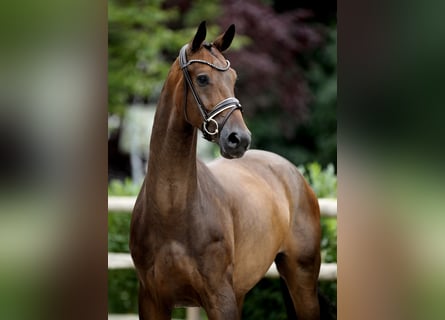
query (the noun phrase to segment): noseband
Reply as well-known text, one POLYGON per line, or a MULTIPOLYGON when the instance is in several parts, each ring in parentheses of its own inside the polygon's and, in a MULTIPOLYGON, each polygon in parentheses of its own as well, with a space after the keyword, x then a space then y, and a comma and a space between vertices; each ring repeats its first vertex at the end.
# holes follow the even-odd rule
MULTIPOLYGON (((221 101, 214 107, 212 111, 207 111, 194 86, 187 68, 191 63, 198 63, 205 64, 219 71, 227 71, 230 67, 230 62, 226 59, 227 65, 224 67, 219 67, 207 61, 195 59, 187 61, 186 50, 188 45, 187 44, 180 49, 179 60, 180 65, 187 83, 193 95, 198 107, 198 109, 203 119, 202 130, 205 138, 210 141, 214 140, 219 131, 219 124, 214 118, 219 114, 226 110, 230 110, 226 115, 223 120, 220 128, 222 129, 228 119, 235 110, 240 109, 242 112, 242 107, 238 99, 231 97, 225 99, 221 101), (214 131, 209 131, 208 127, 209 123, 213 123, 215 127, 214 131)), ((184 111, 187 120, 186 104, 187 97, 185 97, 184 111)), ((184 89, 187 90, 187 84, 184 89)))

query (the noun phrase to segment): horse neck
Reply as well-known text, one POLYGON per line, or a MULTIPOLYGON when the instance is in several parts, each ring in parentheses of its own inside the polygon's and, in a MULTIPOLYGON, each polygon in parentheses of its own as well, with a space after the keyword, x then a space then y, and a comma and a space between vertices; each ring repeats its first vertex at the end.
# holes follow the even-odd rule
MULTIPOLYGON (((157 108, 153 125, 146 182, 146 196, 155 202, 160 212, 183 212, 191 200, 195 198, 197 187, 196 146, 197 130, 186 121, 182 105, 176 105, 175 101, 184 101, 177 95, 184 95, 184 84, 177 72, 171 71, 163 87, 157 108)), ((176 62, 172 68, 176 67, 176 62)))

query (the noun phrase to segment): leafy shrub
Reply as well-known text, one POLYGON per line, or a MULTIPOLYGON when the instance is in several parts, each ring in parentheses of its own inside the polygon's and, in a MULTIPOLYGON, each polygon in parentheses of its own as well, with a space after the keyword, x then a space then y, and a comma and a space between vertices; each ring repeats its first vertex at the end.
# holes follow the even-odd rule
MULTIPOLYGON (((128 245, 129 241, 130 223, 131 215, 126 212, 111 212, 108 216, 108 252, 124 252, 128 253, 129 249, 128 245)), ((140 185, 134 183, 129 177, 123 181, 119 180, 111 180, 108 189, 108 196, 133 196, 137 195, 140 189, 140 185)))
POLYGON ((123 252, 128 253, 129 249, 128 242, 129 244, 130 222, 131 214, 120 212, 113 212, 108 214, 108 252, 123 252))
POLYGON ((108 313, 137 313, 137 304, 138 300, 137 295, 138 282, 135 270, 131 269, 120 269, 116 270, 108 270, 108 313))
POLYGON ((274 320, 283 320, 287 319, 285 308, 280 286, 280 279, 263 278, 246 296, 242 312, 242 319, 251 319, 274 320))
POLYGON ((337 179, 334 168, 334 164, 328 164, 326 169, 322 170, 321 165, 318 163, 314 162, 309 164, 306 167, 302 166, 297 167, 305 177, 318 197, 321 198, 337 198, 337 179))
POLYGON ((123 181, 119 180, 111 180, 108 187, 108 195, 111 196, 136 196, 138 193, 142 185, 134 183, 132 179, 131 178, 127 178, 123 181))

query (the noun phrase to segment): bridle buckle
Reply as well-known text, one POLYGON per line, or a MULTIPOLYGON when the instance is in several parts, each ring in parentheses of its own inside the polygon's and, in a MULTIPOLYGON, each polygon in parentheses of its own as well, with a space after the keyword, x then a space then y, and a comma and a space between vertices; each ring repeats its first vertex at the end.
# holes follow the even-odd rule
POLYGON ((203 122, 203 129, 207 135, 212 136, 216 135, 219 132, 218 127, 219 126, 217 121, 215 119, 211 118, 203 122), (207 125, 211 122, 213 122, 215 125, 215 129, 212 133, 207 127, 207 125))

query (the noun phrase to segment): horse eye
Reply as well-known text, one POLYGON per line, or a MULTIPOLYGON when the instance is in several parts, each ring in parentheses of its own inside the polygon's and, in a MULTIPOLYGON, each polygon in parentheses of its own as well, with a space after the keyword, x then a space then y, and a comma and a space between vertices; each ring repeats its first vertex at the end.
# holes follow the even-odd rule
POLYGON ((209 79, 207 75, 198 75, 197 77, 197 81, 200 86, 204 86, 208 84, 209 83, 209 79))

